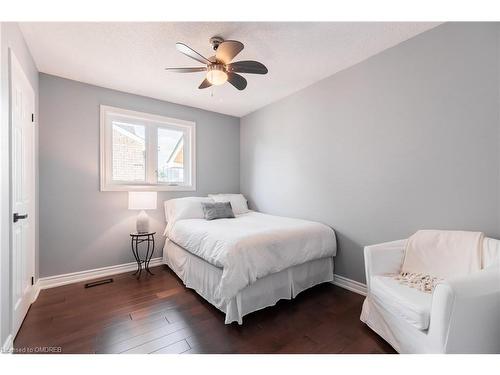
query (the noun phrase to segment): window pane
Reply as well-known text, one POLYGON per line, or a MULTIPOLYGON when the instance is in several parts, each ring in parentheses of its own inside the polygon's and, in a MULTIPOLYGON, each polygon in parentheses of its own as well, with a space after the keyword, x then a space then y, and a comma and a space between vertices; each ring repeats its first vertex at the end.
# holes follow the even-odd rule
POLYGON ((158 182, 173 184, 184 184, 184 141, 183 132, 164 128, 158 128, 158 182))
POLYGON ((113 181, 136 182, 145 182, 146 163, 145 158, 145 127, 141 125, 136 125, 113 121, 112 128, 113 132, 112 139, 112 156, 113 174, 113 181))

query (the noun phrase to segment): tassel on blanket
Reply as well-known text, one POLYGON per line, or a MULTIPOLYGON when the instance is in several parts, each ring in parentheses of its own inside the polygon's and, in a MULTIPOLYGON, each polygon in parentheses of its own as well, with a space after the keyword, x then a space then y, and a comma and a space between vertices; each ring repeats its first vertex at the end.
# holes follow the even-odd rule
POLYGON ((395 276, 394 279, 399 281, 400 283, 409 287, 414 288, 426 293, 432 293, 434 289, 437 284, 443 281, 444 279, 420 273, 401 272, 401 273, 395 276))

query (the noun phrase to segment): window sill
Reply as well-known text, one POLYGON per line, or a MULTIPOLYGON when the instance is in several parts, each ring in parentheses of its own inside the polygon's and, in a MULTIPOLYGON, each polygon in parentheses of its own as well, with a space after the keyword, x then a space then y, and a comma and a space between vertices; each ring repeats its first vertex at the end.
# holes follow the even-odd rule
POLYGON ((180 186, 160 185, 128 185, 115 184, 111 185, 105 185, 100 187, 100 191, 174 191, 181 192, 192 191, 196 191, 196 186, 191 185, 187 186, 178 185, 180 186))

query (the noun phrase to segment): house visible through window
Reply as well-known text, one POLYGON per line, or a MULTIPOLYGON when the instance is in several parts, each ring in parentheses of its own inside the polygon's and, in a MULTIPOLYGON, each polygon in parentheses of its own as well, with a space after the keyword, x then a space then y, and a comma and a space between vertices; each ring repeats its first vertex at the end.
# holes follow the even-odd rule
POLYGON ((158 128, 158 180, 161 182, 166 182, 182 184, 184 181, 184 142, 183 133, 179 131, 162 128, 158 128))
POLYGON ((167 190, 188 191, 195 190, 195 123, 193 122, 126 110, 107 106, 101 106, 101 190, 107 191, 120 190, 167 190))
POLYGON ((145 127, 143 126, 116 122, 112 122, 113 131, 112 135, 113 139, 112 146, 112 163, 113 167, 112 178, 115 181, 124 181, 145 182, 146 178, 145 147, 145 127))

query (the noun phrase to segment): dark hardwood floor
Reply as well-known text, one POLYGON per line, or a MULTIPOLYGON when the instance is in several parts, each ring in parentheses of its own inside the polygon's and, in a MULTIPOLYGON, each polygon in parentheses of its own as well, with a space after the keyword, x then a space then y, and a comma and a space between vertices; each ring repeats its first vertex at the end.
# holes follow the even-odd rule
POLYGON ((330 284, 322 284, 300 294, 296 299, 289 301, 280 301, 276 306, 267 308, 244 317, 242 326, 224 324, 224 315, 191 290, 185 288, 176 275, 165 266, 153 268, 154 276, 144 276, 139 281, 129 273, 114 276, 114 283, 84 289, 84 282, 41 291, 37 300, 31 307, 14 343, 16 352, 109 353, 395 353, 389 345, 358 320, 363 297, 330 284))

